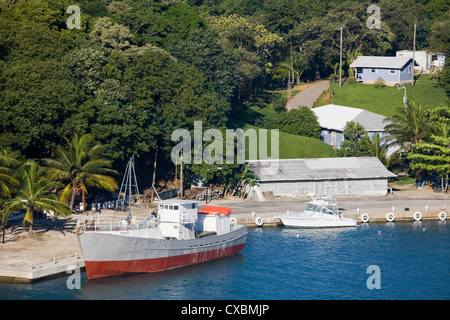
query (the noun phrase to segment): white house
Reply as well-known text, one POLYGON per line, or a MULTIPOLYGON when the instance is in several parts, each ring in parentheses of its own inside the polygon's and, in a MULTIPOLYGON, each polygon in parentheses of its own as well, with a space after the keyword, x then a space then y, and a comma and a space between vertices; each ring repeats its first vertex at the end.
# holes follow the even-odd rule
MULTIPOLYGON (((443 53, 436 53, 428 52, 423 50, 415 51, 415 59, 416 63, 415 70, 422 70, 427 71, 433 68, 443 68, 445 64, 446 55, 443 53)), ((406 58, 413 58, 414 52, 411 50, 402 50, 396 52, 396 56, 406 58)))
POLYGON ((413 58, 402 57, 364 56, 360 56, 349 66, 354 69, 356 81, 366 84, 373 84, 382 79, 385 85, 390 86, 401 85, 412 82, 413 68, 413 58))
POLYGON ((368 133, 369 137, 371 137, 377 133, 378 133, 380 137, 384 135, 384 129, 387 124, 384 121, 387 117, 362 109, 349 107, 331 104, 320 107, 314 108, 311 110, 316 114, 321 130, 321 140, 328 144, 339 148, 344 139, 343 132, 347 122, 353 121, 362 125, 368 133))

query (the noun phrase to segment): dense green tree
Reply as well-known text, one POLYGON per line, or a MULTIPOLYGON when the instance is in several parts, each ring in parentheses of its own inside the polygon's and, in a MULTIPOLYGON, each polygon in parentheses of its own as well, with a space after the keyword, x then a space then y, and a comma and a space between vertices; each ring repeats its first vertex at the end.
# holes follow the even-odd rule
POLYGON ((431 49, 435 52, 444 53, 448 56, 450 53, 450 36, 448 31, 450 27, 450 7, 443 15, 440 19, 434 21, 434 23, 431 28, 430 36, 428 41, 431 49))
POLYGON ((269 32, 264 25, 256 23, 248 19, 237 14, 232 14, 228 16, 210 17, 209 22, 210 27, 218 33, 220 41, 223 47, 233 49, 236 62, 236 71, 238 91, 236 96, 239 100, 244 97, 249 100, 254 99, 256 94, 255 89, 257 80, 263 76, 264 66, 267 62, 270 62, 271 58, 283 42, 283 38, 274 33, 269 32))
POLYGON ((428 41, 431 49, 435 52, 445 53, 447 56, 446 63, 443 69, 438 71, 438 80, 440 84, 444 89, 448 97, 450 98, 450 59, 448 58, 450 54, 450 37, 448 31, 450 27, 450 9, 450 5, 447 0, 447 10, 440 15, 439 19, 433 20, 433 23, 428 41))
POLYGON ((407 158, 410 162, 410 167, 416 174, 416 178, 417 180, 426 175, 431 175, 435 174, 441 179, 441 189, 444 193, 447 191, 450 168, 450 138, 445 138, 436 136, 432 136, 432 142, 420 142, 414 145, 412 149, 407 153, 407 158), (444 184, 444 179, 448 183, 444 184))
MULTIPOLYGON (((104 156, 120 168, 131 154, 136 154, 138 161, 148 164, 153 158, 156 143, 160 146, 161 167, 173 171, 169 156, 173 143, 170 139, 171 131, 180 128, 192 129, 194 120, 203 121, 203 128, 216 128, 239 121, 230 118, 233 107, 233 117, 241 119, 242 106, 249 102, 261 104, 267 94, 261 91, 286 86, 287 71, 294 71, 296 79, 311 80, 336 74, 339 60, 339 27, 343 26, 344 72, 357 55, 394 55, 396 50, 412 49, 413 25, 417 23, 417 48, 448 53, 447 29, 449 4, 447 0, 424 0, 376 1, 381 9, 382 30, 371 30, 366 27, 368 2, 356 0, 282 0, 278 1, 262 0, 243 1, 219 0, 175 0, 153 1, 131 0, 16 0, 12 1, 0 0, 0 147, 15 150, 28 158, 48 158, 53 150, 75 134, 92 133, 105 147, 104 156), (67 7, 74 4, 81 7, 81 29, 68 29, 66 23, 68 16, 67 7)), ((313 119, 306 125, 303 114, 294 115, 297 111, 290 115, 282 114, 262 125, 304 135, 317 136, 317 127, 313 119)), ((438 135, 448 129, 443 125, 434 125, 422 115, 418 125, 404 117, 409 124, 390 132, 392 139, 416 130, 420 139, 429 143, 431 134, 438 135)), ((449 94, 449 69, 448 64, 439 75, 439 80, 449 94)), ((282 97, 276 101, 282 105, 282 97)))
POLYGON ((233 51, 228 48, 223 48, 217 39, 216 33, 211 30, 194 30, 186 39, 181 41, 172 49, 172 53, 178 58, 185 62, 192 64, 200 70, 204 76, 211 84, 215 91, 228 100, 231 100, 236 83, 236 60, 233 55, 233 51))
POLYGON ((445 66, 439 74, 439 83, 444 89, 448 98, 450 99, 450 59, 447 59, 445 66))
POLYGON ((430 30, 433 28, 434 22, 440 20, 442 21, 444 16, 448 14, 448 10, 450 9, 450 2, 447 0, 428 0, 424 7, 424 12, 427 18, 427 29, 430 30))
POLYGON ((281 126, 280 130, 289 133, 304 136, 320 139, 320 127, 318 123, 317 116, 307 107, 303 106, 298 109, 294 109, 287 112, 281 113, 278 119, 281 126))
POLYGON ((204 19, 198 14, 196 9, 186 4, 181 2, 170 6, 165 12, 164 16, 167 22, 168 26, 168 33, 165 39, 164 43, 164 47, 170 49, 180 41, 186 39, 191 32, 197 30, 202 29, 205 23, 204 19))
POLYGON ((140 55, 153 46, 150 44, 146 44, 142 46, 139 46, 132 44, 133 35, 127 27, 123 25, 113 22, 111 18, 107 17, 104 17, 97 20, 90 35, 91 39, 95 42, 101 43, 105 48, 117 50, 121 51, 124 55, 131 56, 140 55))
POLYGON ((27 156, 39 157, 48 152, 70 128, 59 126, 68 118, 82 98, 77 91, 77 87, 72 80, 70 72, 60 58, 75 46, 76 36, 65 32, 61 32, 57 29, 62 16, 49 9, 44 5, 44 1, 36 1, 29 7, 19 0, 17 10, 5 10, 0 12, 0 44, 2 55, 0 59, 2 66, 0 73, 0 125, 3 147, 10 147, 14 150, 18 150, 27 156))
POLYGON ((339 150, 338 148, 337 155, 340 157, 362 157, 371 155, 368 146, 366 142, 369 138, 367 133, 362 125, 356 122, 351 121, 346 124, 343 132, 344 140, 341 144, 339 150))
POLYGON ((320 137, 320 126, 318 122, 317 117, 314 112, 305 106, 301 106, 301 107, 297 109, 293 109, 287 112, 282 112, 276 117, 267 117, 256 123, 261 127, 269 129, 279 129, 279 130, 287 133, 319 139, 320 137))
POLYGON ((416 34, 416 49, 424 49, 426 45, 426 36, 427 20, 423 4, 418 1, 412 0, 401 0, 395 1, 385 0, 381 0, 377 3, 381 11, 381 19, 383 24, 388 27, 395 34, 395 38, 392 43, 392 47, 388 49, 385 55, 394 56, 396 51, 401 50, 412 50, 414 34, 414 24, 417 23, 416 34))
POLYGON ((449 104, 434 108, 430 112, 430 117, 432 124, 432 134, 437 137, 448 138, 450 137, 450 107, 449 104))
POLYGON ((372 30, 366 27, 367 16, 366 12, 367 8, 363 3, 358 3, 346 1, 344 2, 337 2, 329 4, 327 11, 312 19, 305 19, 295 26, 292 32, 292 37, 294 53, 300 64, 309 65, 312 73, 310 77, 317 79, 327 76, 331 73, 333 64, 339 61, 340 37, 338 28, 343 27, 343 45, 344 63, 347 59, 349 65, 359 54, 372 55, 382 55, 391 48, 391 43, 396 37, 384 23, 381 30, 372 30))
POLYGON ((39 157, 49 152, 68 131, 72 131, 74 128, 62 126, 76 109, 81 97, 78 93, 76 85, 71 81, 69 72, 63 63, 50 59, 43 61, 16 61, 8 63, 2 74, 2 81, 0 95, 2 102, 0 106, 0 131, 2 135, 3 147, 10 147, 16 150, 20 150, 27 156, 39 157))
POLYGON ((309 11, 313 8, 308 8, 307 6, 303 5, 302 1, 288 0, 282 0, 276 1, 264 0, 263 13, 264 25, 273 32, 276 32, 282 34, 288 34, 290 30, 301 21, 304 17, 307 11, 309 11))

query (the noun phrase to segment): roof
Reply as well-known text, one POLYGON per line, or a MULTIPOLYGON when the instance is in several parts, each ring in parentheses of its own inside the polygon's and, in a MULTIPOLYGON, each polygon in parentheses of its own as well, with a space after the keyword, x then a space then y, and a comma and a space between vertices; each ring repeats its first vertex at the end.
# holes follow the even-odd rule
POLYGON ((397 177, 395 174, 387 170, 377 157, 355 157, 351 158, 331 158, 299 159, 269 160, 249 160, 249 170, 259 177, 260 182, 295 181, 340 180, 365 179, 371 179, 397 177), (275 174, 269 170, 265 170, 269 164, 278 160, 278 170, 275 174))
POLYGON ((413 59, 409 57, 391 57, 369 56, 360 56, 349 66, 353 68, 360 67, 386 68, 398 69, 402 68, 413 59))
POLYGON ((155 203, 164 204, 176 204, 180 205, 196 203, 200 203, 200 201, 193 200, 175 199, 169 199, 165 200, 155 201, 155 203))
POLYGON ((311 110, 317 115, 319 124, 321 128, 330 130, 343 131, 347 123, 351 121, 359 123, 369 132, 383 132, 386 125, 384 121, 386 117, 376 113, 367 110, 331 104, 313 109, 311 110))

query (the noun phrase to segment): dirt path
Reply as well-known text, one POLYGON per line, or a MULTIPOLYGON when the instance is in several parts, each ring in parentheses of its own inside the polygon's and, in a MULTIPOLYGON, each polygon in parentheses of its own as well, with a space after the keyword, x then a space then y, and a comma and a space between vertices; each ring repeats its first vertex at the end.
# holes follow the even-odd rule
POLYGON ((329 88, 329 80, 320 80, 313 83, 294 87, 293 90, 303 90, 296 95, 286 104, 286 108, 288 111, 292 109, 296 109, 302 106, 306 106, 310 108, 314 106, 315 101, 319 98, 321 94, 329 88))

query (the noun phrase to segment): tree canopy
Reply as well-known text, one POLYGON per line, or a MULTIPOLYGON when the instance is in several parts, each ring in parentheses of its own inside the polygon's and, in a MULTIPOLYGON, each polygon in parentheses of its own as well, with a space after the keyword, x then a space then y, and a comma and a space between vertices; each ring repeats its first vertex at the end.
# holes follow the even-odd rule
MULTIPOLYGON (((131 154, 135 154, 147 164, 153 160, 156 145, 160 146, 162 163, 173 169, 169 159, 172 146, 170 135, 177 127, 192 130, 194 121, 202 121, 204 129, 225 127, 241 116, 244 103, 258 101, 263 90, 285 87, 287 70, 293 72, 298 82, 327 77, 336 72, 336 65, 339 61, 339 27, 343 28, 344 75, 350 63, 359 55, 394 55, 395 50, 411 49, 414 23, 418 23, 417 48, 443 51, 448 54, 448 17, 450 6, 447 0, 421 0, 377 1, 381 11, 381 29, 367 29, 369 2, 357 0, 316 1, 312 0, 254 0, 250 1, 160 0, 151 1, 133 0, 17 0, 0 2, 0 149, 15 150, 26 158, 40 159, 50 157, 56 148, 74 135, 92 134, 105 148, 104 156, 112 161, 114 167, 122 168, 131 154), (67 20, 70 15, 66 10, 71 5, 78 5, 81 13, 79 29, 68 29, 67 20)), ((304 112, 296 111, 279 115, 277 126, 288 132, 318 138, 317 124, 304 112)), ((440 83, 448 89, 448 63, 440 75, 440 83)))

